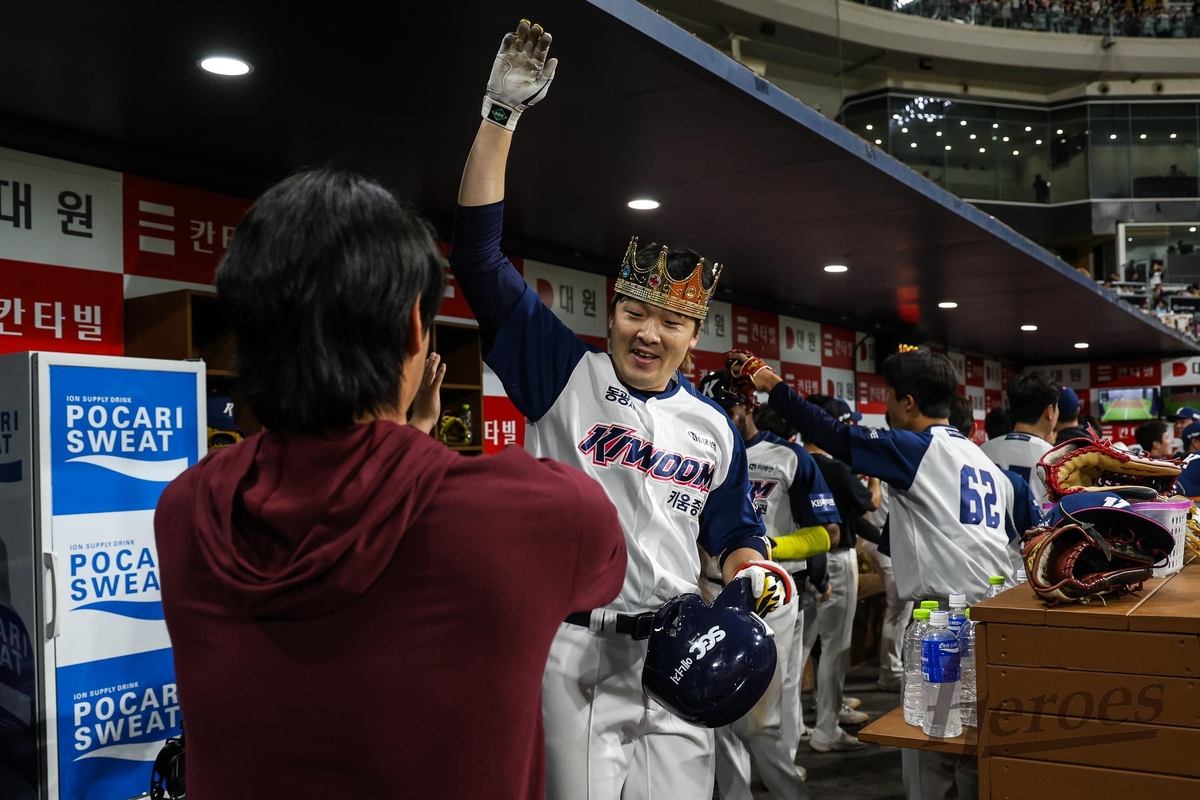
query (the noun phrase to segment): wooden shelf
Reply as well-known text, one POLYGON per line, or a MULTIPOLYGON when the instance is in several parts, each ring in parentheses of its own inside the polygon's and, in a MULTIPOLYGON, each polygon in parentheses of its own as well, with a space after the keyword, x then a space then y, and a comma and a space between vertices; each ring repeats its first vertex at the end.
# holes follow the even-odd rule
POLYGON ((482 384, 473 384, 453 383, 443 382, 442 388, 448 390, 482 391, 482 384))
POLYGON ((903 717, 903 707, 899 707, 861 729, 857 735, 860 740, 888 746, 915 749, 957 755, 975 755, 978 748, 978 734, 975 728, 964 727, 962 736, 946 739, 933 738, 925 735, 921 728, 907 724, 903 717))
POLYGON ((226 369, 218 369, 206 368, 205 372, 210 377, 229 378, 236 377, 236 373, 232 370, 226 369))
POLYGON ((452 451, 467 453, 483 453, 483 445, 467 445, 465 446, 448 446, 452 451))

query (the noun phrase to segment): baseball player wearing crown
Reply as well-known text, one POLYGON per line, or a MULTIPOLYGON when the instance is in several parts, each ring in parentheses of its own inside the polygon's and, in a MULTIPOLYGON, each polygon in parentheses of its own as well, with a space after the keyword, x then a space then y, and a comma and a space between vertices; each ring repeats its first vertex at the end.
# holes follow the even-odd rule
POLYGON ((580 609, 563 623, 552 645, 543 681, 547 797, 568 800, 710 800, 713 782, 713 732, 681 721, 642 693, 641 674, 652 612, 674 596, 697 591, 701 567, 697 545, 719 556, 724 579, 749 578, 757 614, 763 615, 792 600, 791 576, 769 560, 763 524, 751 501, 745 446, 722 409, 700 395, 679 373, 698 337, 721 268, 692 252, 653 245, 639 250, 634 237, 620 266, 614 302, 609 310, 608 353, 585 345, 546 308, 500 251, 506 162, 516 123, 524 111, 545 97, 558 61, 546 58, 552 38, 541 27, 522 20, 516 31, 505 36, 494 63, 483 104, 483 118, 464 170, 450 260, 457 282, 478 320, 484 357, 527 420, 526 449, 577 467, 600 483, 618 510, 629 553, 624 587, 616 600, 604 609, 580 609))

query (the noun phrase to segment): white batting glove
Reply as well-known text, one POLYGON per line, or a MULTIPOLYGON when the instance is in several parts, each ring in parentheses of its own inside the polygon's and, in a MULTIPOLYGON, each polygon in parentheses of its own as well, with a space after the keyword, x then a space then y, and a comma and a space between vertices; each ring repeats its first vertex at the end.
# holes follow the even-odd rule
POLYGON ((557 59, 545 59, 553 37, 539 25, 531 25, 528 20, 521 20, 516 31, 505 36, 494 63, 483 102, 482 115, 485 120, 508 130, 514 130, 521 113, 544 97, 555 74, 557 59))
POLYGON ((793 600, 795 589, 791 576, 777 563, 769 561, 748 561, 739 569, 734 578, 745 578, 750 581, 751 593, 754 598, 754 612, 761 617, 780 608, 793 600))

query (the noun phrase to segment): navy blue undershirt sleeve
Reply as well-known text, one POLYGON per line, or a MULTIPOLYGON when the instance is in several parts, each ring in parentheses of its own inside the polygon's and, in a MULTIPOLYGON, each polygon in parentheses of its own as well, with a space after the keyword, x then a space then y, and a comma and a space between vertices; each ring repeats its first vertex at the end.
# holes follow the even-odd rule
POLYGON ((781 381, 769 394, 769 406, 798 430, 804 442, 813 444, 848 464, 851 456, 850 427, 838 421, 814 404, 808 402, 786 384, 781 381))
POLYGON ((1036 522, 1040 517, 1040 510, 1037 506, 1028 483, 1021 475, 1011 470, 1001 469, 1011 482, 1014 490, 1013 495, 1013 506, 1010 513, 1006 513, 1005 521, 1007 534, 1010 541, 1017 539, 1024 532, 1035 526, 1036 522))
POLYGON ((458 286, 479 322, 482 348, 484 355, 491 349, 495 335, 516 305, 526 288, 524 279, 500 249, 504 203, 502 201, 482 206, 457 206, 454 232, 448 261, 458 286))

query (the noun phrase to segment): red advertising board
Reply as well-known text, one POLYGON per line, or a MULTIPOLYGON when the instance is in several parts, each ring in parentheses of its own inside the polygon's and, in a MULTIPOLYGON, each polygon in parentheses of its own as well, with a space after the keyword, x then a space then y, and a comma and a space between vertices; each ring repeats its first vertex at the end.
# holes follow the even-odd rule
POLYGON ((775 360, 780 358, 779 327, 779 317, 775 313, 734 305, 732 310, 733 324, 733 340, 736 348, 749 350, 762 359, 775 360))
POLYGON ((690 370, 684 371, 684 375, 696 386, 705 373, 724 369, 727 355, 723 353, 695 350, 692 354, 692 366, 690 370))
POLYGON ((858 412, 865 414, 884 414, 888 411, 886 405, 887 399, 887 389, 882 375, 859 373, 857 377, 858 381, 858 412))
POLYGON ((985 379, 984 358, 971 355, 965 355, 965 382, 966 386, 983 387, 985 384, 985 379))
POLYGON ((825 367, 851 370, 855 370, 855 339, 856 335, 854 331, 838 327, 822 324, 821 329, 822 344, 821 355, 821 366, 825 367))
POLYGON ((0 353, 36 350, 108 355, 123 355, 123 279, 121 274, 0 259, 0 353))
POLYGON ((125 174, 123 184, 123 244, 125 273, 202 284, 212 284, 216 269, 227 248, 236 227, 250 205, 251 201, 125 174))
POLYGON ((526 421, 508 397, 487 395, 483 398, 484 432, 484 454, 493 454, 499 452, 509 445, 523 447, 526 421))
POLYGON ((1091 388, 1143 387, 1161 385, 1161 360, 1140 360, 1135 361, 1095 363, 1091 365, 1092 377, 1091 388))
POLYGON ((806 396, 810 394, 821 392, 822 375, 821 366, 798 364, 790 362, 782 362, 780 375, 783 380, 797 392, 806 396))
POLYGON ((999 390, 985 389, 984 397, 985 399, 985 412, 990 412, 1003 404, 1002 395, 1003 393, 999 390))

